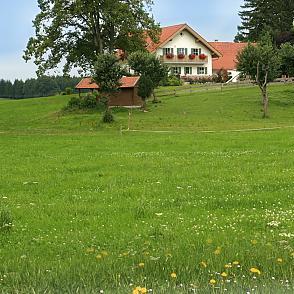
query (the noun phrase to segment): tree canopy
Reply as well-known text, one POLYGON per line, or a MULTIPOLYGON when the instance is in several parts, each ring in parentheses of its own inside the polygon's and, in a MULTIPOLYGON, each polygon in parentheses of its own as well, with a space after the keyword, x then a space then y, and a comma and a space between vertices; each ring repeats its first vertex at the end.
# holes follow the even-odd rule
POLYGON ((235 41, 246 41, 255 42, 259 40, 265 30, 270 31, 273 37, 281 40, 281 35, 285 37, 290 33, 293 28, 294 12, 294 0, 245 0, 243 5, 241 6, 241 10, 239 14, 241 18, 241 24, 238 28, 238 32, 236 38, 235 36, 235 41))
POLYGON ((159 26, 150 14, 150 8, 153 3, 152 0, 42 0, 38 0, 40 12, 34 20, 35 36, 29 39, 24 55, 26 61, 33 59, 38 68, 38 75, 44 74, 47 70, 55 68, 59 64, 64 63, 64 72, 68 73, 72 67, 82 68, 84 70, 91 68, 95 62, 97 54, 108 52, 113 53, 115 49, 121 49, 127 52, 132 52, 145 47, 145 34, 148 33, 152 39, 156 41, 160 30, 159 26))
MULTIPOLYGON (((148 87, 152 89, 151 94, 152 92, 154 96, 154 89, 159 86, 162 80, 167 77, 168 73, 168 68, 163 64, 160 61, 155 55, 147 52, 139 51, 133 53, 129 56, 128 61, 130 68, 134 70, 136 74, 139 74, 144 77, 142 80, 148 83, 148 87)), ((140 92, 146 92, 147 88, 145 90, 141 89, 140 92)), ((143 86, 143 82, 139 83, 143 86)))
POLYGON ((263 111, 263 115, 265 118, 268 114, 268 98, 267 87, 268 83, 274 80, 278 76, 280 67, 281 66, 279 53, 277 49, 273 46, 271 38, 269 32, 263 36, 256 46, 249 44, 244 50, 239 53, 237 57, 238 63, 238 70, 244 74, 249 75, 251 79, 255 80, 260 89, 262 94, 263 111))

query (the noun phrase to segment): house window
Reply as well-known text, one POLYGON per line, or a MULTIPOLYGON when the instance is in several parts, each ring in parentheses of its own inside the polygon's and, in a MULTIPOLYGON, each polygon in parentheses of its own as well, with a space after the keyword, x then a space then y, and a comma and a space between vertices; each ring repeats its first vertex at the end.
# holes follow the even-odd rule
POLYGON ((193 54, 197 56, 201 54, 201 48, 192 48, 191 50, 191 54, 193 54))
POLYGON ((207 75, 208 72, 207 67, 197 67, 197 74, 200 75, 205 75, 203 74, 207 75))
POLYGON ((180 75, 181 73, 181 67, 172 67, 171 70, 171 74, 174 75, 180 75))
POLYGON ((192 67, 185 67, 184 70, 185 75, 191 75, 192 73, 192 67))
POLYGON ((177 50, 177 54, 182 54, 187 55, 188 53, 188 49, 186 48, 178 48, 177 50))
POLYGON ((173 48, 163 48, 163 55, 166 55, 171 53, 172 55, 173 53, 173 48))

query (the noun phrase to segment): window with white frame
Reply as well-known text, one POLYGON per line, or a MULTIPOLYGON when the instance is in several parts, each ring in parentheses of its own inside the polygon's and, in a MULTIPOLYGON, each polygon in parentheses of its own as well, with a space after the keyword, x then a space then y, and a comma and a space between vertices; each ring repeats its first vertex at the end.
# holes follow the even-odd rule
POLYGON ((193 54, 197 56, 201 54, 201 48, 191 48, 191 54, 193 54))
POLYGON ((208 72, 207 67, 197 67, 197 74, 200 75, 207 75, 208 72))
POLYGON ((186 48, 177 48, 177 54, 180 54, 187 55, 188 51, 188 49, 186 48))
POLYGON ((172 67, 171 70, 171 74, 176 75, 180 75, 181 73, 181 67, 172 67))
POLYGON ((192 73, 192 67, 185 67, 184 70, 184 74, 187 75, 191 75, 192 73))
POLYGON ((163 55, 172 54, 173 54, 173 48, 163 48, 163 55))

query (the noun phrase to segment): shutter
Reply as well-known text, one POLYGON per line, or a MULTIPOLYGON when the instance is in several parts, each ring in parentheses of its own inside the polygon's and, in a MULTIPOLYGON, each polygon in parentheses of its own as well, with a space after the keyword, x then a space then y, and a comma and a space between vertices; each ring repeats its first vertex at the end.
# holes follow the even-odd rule
POLYGON ((199 48, 199 53, 198 51, 199 55, 203 52, 201 52, 201 48, 199 48))
POLYGON ((185 48, 185 55, 188 55, 188 50, 189 49, 185 48))

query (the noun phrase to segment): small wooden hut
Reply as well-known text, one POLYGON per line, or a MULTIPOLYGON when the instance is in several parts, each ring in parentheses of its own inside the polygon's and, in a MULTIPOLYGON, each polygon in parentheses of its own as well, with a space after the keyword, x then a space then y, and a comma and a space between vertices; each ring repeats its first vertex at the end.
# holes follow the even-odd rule
MULTIPOLYGON (((137 77, 123 77, 120 81, 121 86, 117 93, 113 94, 109 97, 109 106, 136 107, 140 107, 143 105, 143 101, 138 94, 138 84, 140 77, 136 76, 137 77)), ((75 88, 79 91, 80 96, 82 90, 89 90, 93 92, 95 90, 99 91, 99 86, 94 82, 92 78, 88 77, 82 79, 75 88)))

